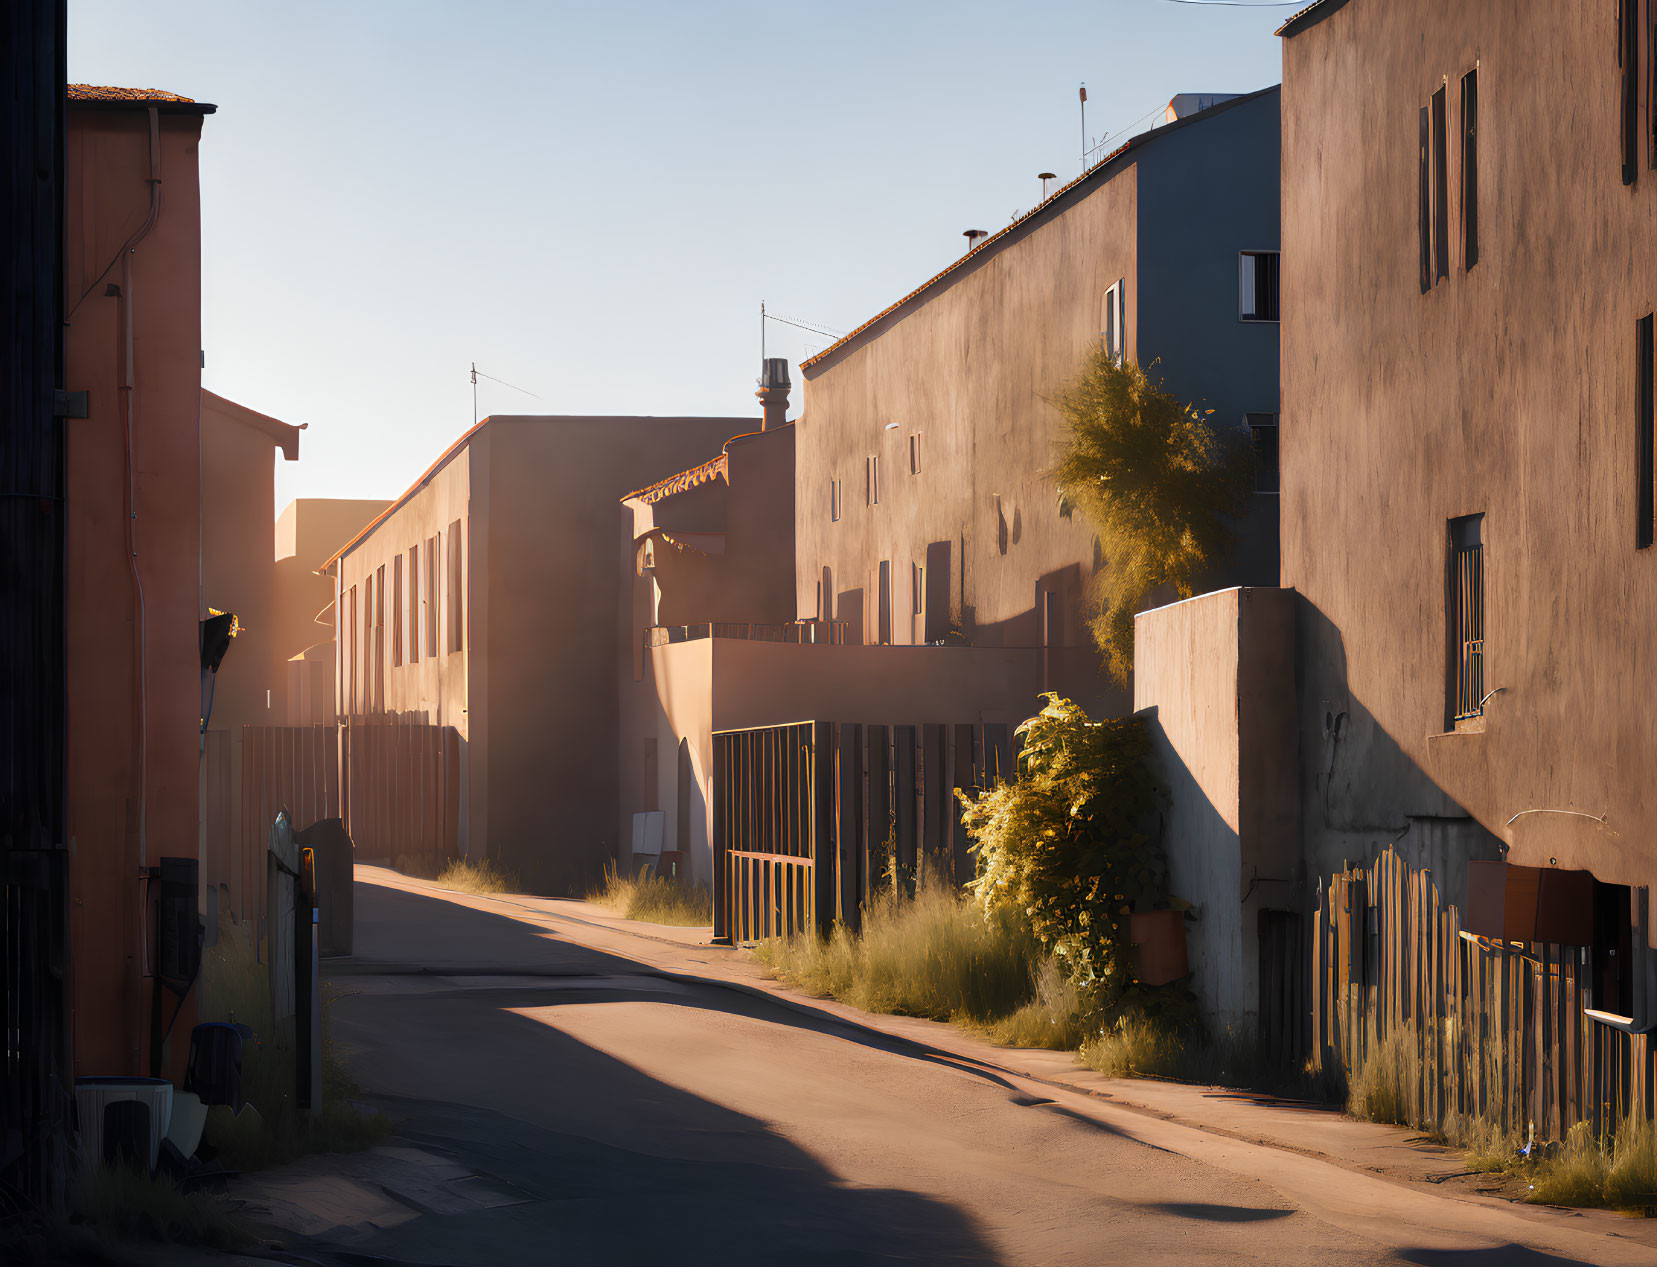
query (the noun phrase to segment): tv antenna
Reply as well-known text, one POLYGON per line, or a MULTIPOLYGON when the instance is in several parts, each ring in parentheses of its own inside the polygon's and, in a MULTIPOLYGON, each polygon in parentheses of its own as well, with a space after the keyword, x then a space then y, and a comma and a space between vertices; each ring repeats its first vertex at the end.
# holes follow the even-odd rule
POLYGON ((544 399, 537 394, 477 370, 475 362, 471 362, 470 380, 472 387, 474 410, 474 427, 479 422, 478 401, 478 379, 483 378, 538 400, 544 399))

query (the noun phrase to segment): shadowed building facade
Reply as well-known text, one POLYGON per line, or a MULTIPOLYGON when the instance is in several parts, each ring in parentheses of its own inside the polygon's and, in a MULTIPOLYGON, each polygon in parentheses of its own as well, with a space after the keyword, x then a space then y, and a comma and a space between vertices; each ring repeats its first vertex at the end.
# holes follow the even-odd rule
POLYGON ((694 463, 747 424, 736 418, 505 416, 484 419, 454 443, 415 484, 326 561, 336 594, 335 696, 347 729, 345 813, 361 857, 396 857, 434 839, 421 822, 436 813, 438 846, 510 866, 534 892, 581 892, 616 851, 618 592, 614 531, 619 496, 694 463), (405 759, 404 749, 426 744, 437 791, 410 776, 424 756, 405 759), (398 725, 410 728, 404 736, 363 733, 398 725))
MULTIPOLYGON (((1170 104, 1170 123, 1135 138, 908 296, 802 365, 806 391, 798 441, 796 591, 800 615, 847 623, 853 642, 896 645, 955 644, 1040 651, 1040 683, 1106 713, 1127 711, 1128 693, 1104 680, 1086 628, 1085 586, 1104 561, 1089 527, 1062 514, 1050 479, 1061 418, 1051 402, 1099 347, 1135 360, 1180 399, 1212 410, 1227 430, 1253 427, 1269 463, 1274 459, 1277 405, 1278 93, 1275 87, 1178 117, 1183 97, 1170 104)), ((1276 582, 1275 493, 1258 496, 1236 559, 1217 579, 1269 585, 1276 582)))

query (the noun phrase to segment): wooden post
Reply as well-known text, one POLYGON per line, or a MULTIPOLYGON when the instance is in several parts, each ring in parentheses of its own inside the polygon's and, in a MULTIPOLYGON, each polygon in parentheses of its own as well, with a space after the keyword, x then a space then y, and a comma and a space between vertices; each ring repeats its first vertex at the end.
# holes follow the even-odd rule
POLYGON ((295 981, 296 962, 294 939, 298 858, 290 820, 285 809, 277 814, 269 831, 266 861, 267 936, 269 940, 268 969, 275 1042, 292 1050, 295 1039, 296 1000, 295 981))

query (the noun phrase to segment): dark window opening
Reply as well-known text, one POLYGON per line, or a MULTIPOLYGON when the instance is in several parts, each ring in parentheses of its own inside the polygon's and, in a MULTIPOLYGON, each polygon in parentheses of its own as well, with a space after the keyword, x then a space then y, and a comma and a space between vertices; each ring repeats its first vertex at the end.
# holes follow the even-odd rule
POLYGON ((1477 147, 1478 92, 1477 68, 1464 74, 1461 83, 1461 174, 1464 269, 1471 270, 1478 261, 1478 172, 1477 147))
POLYGON ((892 641, 892 587, 890 562, 884 560, 879 563, 877 600, 878 604, 878 619, 877 640, 880 645, 890 645, 892 641))
POLYGON ((1240 259, 1240 320, 1247 321, 1274 322, 1279 320, 1279 284, 1280 252, 1242 252, 1240 259))
POLYGON ((1638 169, 1639 103, 1638 96, 1639 74, 1639 43, 1638 0, 1619 0, 1618 17, 1620 83, 1621 93, 1621 139, 1622 183, 1633 186, 1637 178, 1638 169))
POLYGON ((1442 87, 1431 98, 1432 151, 1434 282, 1447 277, 1449 272, 1449 247, 1448 224, 1449 205, 1447 155, 1447 106, 1446 89, 1442 87))
POLYGON ((1449 592, 1450 682, 1449 699, 1452 723, 1482 716, 1484 697, 1484 594, 1481 514, 1450 520, 1449 592))
POLYGON ((1637 321, 1637 502, 1636 547, 1642 549, 1652 546, 1654 541, 1654 516, 1657 512, 1654 495, 1654 372, 1653 315, 1648 314, 1637 321))
POLYGON ((1630 887, 1596 882, 1594 889, 1594 940, 1590 956, 1590 1000, 1594 1010, 1623 1018, 1633 1018, 1634 967, 1630 887))
POLYGON ((1425 106, 1419 110, 1418 161, 1418 223, 1419 245, 1419 282, 1422 293, 1429 291, 1433 285, 1432 270, 1431 199, 1430 168, 1430 112, 1425 106))
POLYGON ((1250 413, 1246 417, 1255 458, 1255 491, 1263 493, 1278 493, 1280 488, 1278 434, 1278 415, 1270 413, 1250 413))

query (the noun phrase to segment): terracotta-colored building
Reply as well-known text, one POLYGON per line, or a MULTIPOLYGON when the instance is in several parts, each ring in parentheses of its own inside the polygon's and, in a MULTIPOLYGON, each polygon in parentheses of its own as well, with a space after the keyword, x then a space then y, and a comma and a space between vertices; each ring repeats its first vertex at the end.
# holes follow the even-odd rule
POLYGON ((505 863, 535 892, 578 892, 596 881, 616 846, 618 724, 615 691, 621 642, 617 624, 621 585, 615 553, 616 498, 700 460, 747 423, 735 418, 507 417, 486 418, 449 447, 414 485, 325 562, 335 582, 337 622, 336 691, 347 734, 345 814, 361 858, 447 848, 505 863))
MULTIPOLYGON (((197 151, 204 117, 215 108, 167 92, 71 85, 67 137, 65 382, 70 391, 87 391, 88 415, 67 425, 68 806, 71 860, 75 1067, 82 1074, 146 1073, 150 1067, 153 922, 144 916, 150 887, 141 874, 164 856, 199 857, 200 644, 202 535, 200 437, 200 238, 197 151)), ((195 1010, 188 1002, 172 1030, 165 1067, 177 1073, 195 1010)))

